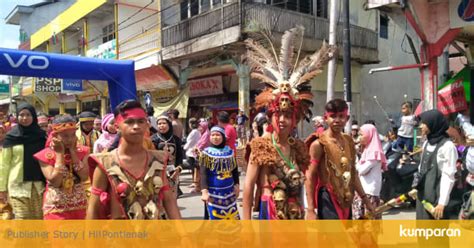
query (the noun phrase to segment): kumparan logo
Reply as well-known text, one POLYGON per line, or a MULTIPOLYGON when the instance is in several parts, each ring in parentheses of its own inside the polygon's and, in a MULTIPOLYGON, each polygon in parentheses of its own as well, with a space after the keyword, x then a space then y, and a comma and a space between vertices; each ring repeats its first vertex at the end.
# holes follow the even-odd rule
POLYGON ((423 237, 427 240, 432 237, 461 237, 461 230, 457 228, 404 228, 403 225, 400 225, 400 234, 399 232, 400 237, 423 237))

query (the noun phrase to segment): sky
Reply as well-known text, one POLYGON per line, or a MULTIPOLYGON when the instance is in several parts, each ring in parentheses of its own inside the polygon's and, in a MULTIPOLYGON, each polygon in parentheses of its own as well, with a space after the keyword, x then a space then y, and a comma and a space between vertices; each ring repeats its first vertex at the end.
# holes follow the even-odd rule
MULTIPOLYGON (((19 26, 15 25, 9 25, 5 23, 5 19, 8 15, 14 8, 17 5, 30 5, 39 2, 38 0, 0 0, 0 47, 5 48, 11 48, 16 49, 19 44, 19 26)), ((0 75, 0 80, 6 79, 6 76, 0 75)))

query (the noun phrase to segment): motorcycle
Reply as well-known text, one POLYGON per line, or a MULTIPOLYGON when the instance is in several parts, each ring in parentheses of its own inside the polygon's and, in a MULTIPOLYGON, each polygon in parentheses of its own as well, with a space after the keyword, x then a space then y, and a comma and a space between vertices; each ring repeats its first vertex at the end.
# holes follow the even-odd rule
MULTIPOLYGON (((412 185, 414 178, 415 173, 418 171, 418 167, 420 160, 419 153, 412 153, 395 151, 392 147, 392 143, 388 142, 384 147, 386 152, 387 164, 388 170, 383 173, 382 185, 381 194, 381 199, 385 202, 400 195, 410 191, 412 189, 412 185)), ((409 201, 412 205, 415 203, 414 200, 409 201)))

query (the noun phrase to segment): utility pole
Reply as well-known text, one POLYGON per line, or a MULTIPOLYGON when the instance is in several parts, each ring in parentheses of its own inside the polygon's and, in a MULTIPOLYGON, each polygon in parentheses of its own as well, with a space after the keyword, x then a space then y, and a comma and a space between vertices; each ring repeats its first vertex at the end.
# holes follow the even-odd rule
POLYGON ((10 101, 9 108, 9 112, 12 113, 13 113, 14 109, 15 109, 13 105, 13 76, 10 75, 9 78, 9 103, 10 101))
MULTIPOLYGON (((330 4, 329 29, 329 45, 336 45, 337 28, 339 16, 339 0, 331 0, 330 4)), ((329 61, 328 65, 327 86, 327 102, 331 101, 334 97, 335 85, 335 80, 337 68, 337 57, 333 55, 333 58, 329 61)))
POLYGON ((343 60, 344 82, 345 100, 349 106, 348 113, 350 118, 346 126, 346 131, 350 132, 351 127, 352 115, 352 107, 351 72, 351 52, 350 33, 349 0, 343 0, 343 9, 342 13, 343 17, 343 60))

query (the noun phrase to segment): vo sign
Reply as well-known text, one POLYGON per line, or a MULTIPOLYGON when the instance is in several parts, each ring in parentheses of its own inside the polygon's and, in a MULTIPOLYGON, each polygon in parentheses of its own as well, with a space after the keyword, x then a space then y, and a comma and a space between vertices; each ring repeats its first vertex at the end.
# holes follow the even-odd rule
POLYGON ((15 69, 19 68, 20 67, 25 64, 26 64, 28 68, 36 70, 44 70, 48 68, 49 66, 49 62, 48 58, 44 56, 34 55, 29 56, 27 55, 23 55, 19 58, 16 61, 15 59, 11 57, 11 55, 7 53, 3 53, 3 56, 11 67, 15 69))

